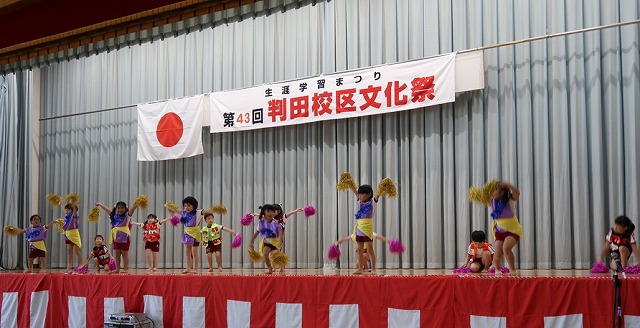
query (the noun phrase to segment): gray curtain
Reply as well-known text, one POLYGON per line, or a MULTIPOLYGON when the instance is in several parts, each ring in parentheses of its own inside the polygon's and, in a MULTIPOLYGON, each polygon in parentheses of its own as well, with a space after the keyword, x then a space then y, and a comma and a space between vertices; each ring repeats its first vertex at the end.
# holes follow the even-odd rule
MULTIPOLYGON (((510 181, 523 192, 516 208, 525 233, 515 252, 519 268, 588 269, 597 256, 613 217, 624 213, 638 224, 638 138, 640 91, 638 39, 640 28, 634 25, 485 50, 485 90, 458 94, 455 103, 391 114, 245 132, 214 134, 203 128, 205 155, 187 159, 149 163, 136 162, 136 103, 193 95, 424 57, 552 33, 639 19, 640 9, 636 1, 622 1, 611 4, 593 0, 523 2, 519 1, 338 0, 330 1, 268 1, 120 37, 58 54, 69 61, 42 60, 42 87, 39 212, 51 219, 61 215, 45 205, 44 194, 79 192, 84 217, 97 200, 110 205, 120 200, 130 203, 139 194, 149 194, 151 208, 136 213, 135 220, 142 221, 149 212, 167 216, 162 204, 169 200, 179 203, 185 196, 194 195, 204 207, 222 202, 230 212, 215 220, 243 233, 247 242, 253 230, 241 227, 238 219, 265 203, 281 202, 286 210, 310 204, 319 212, 307 220, 301 213, 287 224, 285 248, 295 268, 331 267, 325 256, 330 243, 352 232, 355 196, 335 190, 341 171, 350 171, 358 183, 376 184, 387 175, 399 183, 399 197, 382 200, 374 221, 376 233, 402 240, 408 250, 400 256, 392 254, 378 241, 379 266, 386 268, 451 268, 461 264, 473 229, 490 230, 488 209, 468 203, 468 188, 496 178, 510 181)), ((161 235, 160 267, 183 267, 182 230, 166 225, 161 235)), ((244 249, 230 250, 231 235, 224 235, 223 260, 224 267, 253 267, 244 249)), ((94 234, 107 234, 108 223, 104 216, 99 223, 82 222, 80 228, 85 245, 91 245, 94 234)), ((146 267, 141 233, 134 228, 131 257, 132 266, 146 267)), ((66 255, 61 236, 49 238, 51 264, 63 267, 66 255)), ((344 247, 340 267, 354 266, 354 246, 344 247)))

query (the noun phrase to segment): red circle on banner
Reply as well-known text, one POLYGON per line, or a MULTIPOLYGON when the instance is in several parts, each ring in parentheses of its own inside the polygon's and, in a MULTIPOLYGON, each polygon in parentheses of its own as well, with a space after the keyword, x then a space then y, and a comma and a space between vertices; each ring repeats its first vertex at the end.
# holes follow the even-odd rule
POLYGON ((160 144, 166 147, 173 147, 178 143, 182 136, 184 131, 183 128, 183 123, 181 119, 177 114, 173 113, 167 113, 161 117, 157 126, 156 132, 157 138, 160 144))

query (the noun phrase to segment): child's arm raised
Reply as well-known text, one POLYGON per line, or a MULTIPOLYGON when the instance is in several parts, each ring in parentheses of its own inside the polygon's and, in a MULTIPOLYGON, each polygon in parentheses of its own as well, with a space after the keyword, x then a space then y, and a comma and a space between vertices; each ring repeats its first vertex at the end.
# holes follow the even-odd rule
POLYGON ((166 218, 162 220, 159 221, 158 224, 161 225, 170 220, 171 220, 171 217, 167 217, 169 218, 166 218))
POLYGON ((138 206, 135 202, 129 210, 128 215, 129 217, 133 216, 134 213, 138 206))
POLYGON ((285 213, 284 218, 284 219, 288 219, 291 216, 295 215, 297 213, 302 212, 305 210, 302 208, 298 208, 289 212, 285 213))
POLYGON ((15 233, 21 234, 26 232, 26 229, 19 228, 17 227, 12 226, 8 227, 10 231, 17 232, 15 233))
POLYGON ((46 230, 47 229, 50 229, 55 223, 56 225, 56 221, 55 220, 45 225, 46 230))
POLYGON ((129 222, 133 225, 141 227, 143 227, 144 224, 139 222, 133 221, 129 222))
POLYGON ((113 211, 107 207, 103 204, 99 202, 97 202, 96 201, 95 206, 102 208, 108 215, 111 215, 111 211, 113 211))

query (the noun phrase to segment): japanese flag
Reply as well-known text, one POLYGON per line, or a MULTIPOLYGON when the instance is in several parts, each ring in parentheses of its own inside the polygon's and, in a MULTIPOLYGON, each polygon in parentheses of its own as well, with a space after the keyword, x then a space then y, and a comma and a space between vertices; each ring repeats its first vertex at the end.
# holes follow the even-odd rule
POLYGON ((138 161, 150 161, 174 159, 195 156, 203 153, 202 132, 203 94, 193 97, 170 100, 160 102, 140 104, 137 106, 138 112, 138 148, 137 157, 138 161))

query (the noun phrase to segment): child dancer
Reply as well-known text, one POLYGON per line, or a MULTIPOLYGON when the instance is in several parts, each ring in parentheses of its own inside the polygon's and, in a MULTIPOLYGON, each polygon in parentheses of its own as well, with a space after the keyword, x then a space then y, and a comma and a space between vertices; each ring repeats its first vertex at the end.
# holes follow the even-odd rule
POLYGON ((104 240, 103 235, 97 235, 94 239, 95 245, 91 253, 90 253, 83 266, 87 266, 90 260, 93 258, 95 263, 97 273, 98 271, 99 273, 102 266, 108 273, 110 271, 109 264, 113 257, 108 248, 103 244, 104 240))
MULTIPOLYGON (((201 218, 199 217, 197 209, 198 205, 198 201, 192 196, 188 196, 183 201, 183 210, 181 213, 181 217, 179 220, 184 226, 184 231, 182 241, 185 247, 186 269, 181 273, 186 274, 193 272, 197 274, 198 268, 198 247, 202 241, 202 235, 199 227, 201 218)), ((201 215, 211 214, 212 212, 203 209, 200 213, 201 215)))
POLYGON ((41 272, 46 274, 46 247, 44 240, 47 235, 47 231, 55 222, 55 221, 43 226, 41 224, 42 219, 39 215, 35 214, 30 217, 29 220, 32 226, 25 229, 9 226, 7 228, 11 234, 17 234, 26 233, 26 239, 29 243, 29 260, 28 269, 24 271, 31 274, 34 270, 34 261, 37 257, 41 266, 41 272))
MULTIPOLYGON (((636 239, 634 234, 635 226, 627 216, 619 216, 614 220, 614 224, 607 235, 599 257, 601 263, 608 253, 617 253, 622 266, 625 269, 628 265, 628 261, 631 255, 635 255, 636 261, 640 261, 640 253, 637 246, 636 239)), ((615 268, 616 264, 612 258, 611 267, 615 268)))
POLYGON ((79 218, 78 213, 78 207, 69 203, 64 206, 64 215, 62 227, 65 239, 65 243, 67 247, 67 264, 66 271, 73 272, 73 256, 74 252, 78 260, 78 265, 82 264, 82 256, 80 250, 82 243, 78 228, 78 222, 79 218))
POLYGON ((363 274, 361 263, 366 263, 364 256, 364 248, 366 244, 371 264, 371 273, 376 274, 376 258, 373 243, 374 238, 373 233, 373 215, 379 199, 379 196, 374 196, 372 187, 369 185, 362 185, 357 189, 351 188, 358 198, 359 211, 355 215, 356 220, 355 231, 357 245, 358 255, 357 270, 352 274, 363 274))
POLYGON ((501 181, 493 193, 492 199, 490 203, 492 222, 492 229, 495 240, 495 254, 493 261, 496 273, 500 273, 502 269, 501 264, 503 253, 507 261, 510 272, 515 274, 515 257, 512 250, 517 244, 523 233, 522 229, 514 209, 514 202, 518 200, 520 192, 516 187, 507 182, 501 181))
POLYGON ((276 221, 274 219, 278 210, 273 204, 267 204, 261 207, 260 218, 257 230, 252 237, 250 247, 250 249, 254 249, 254 241, 259 236, 261 237, 259 250, 267 267, 267 271, 266 274, 272 274, 274 270, 269 256, 272 251, 280 251, 282 244, 282 226, 276 221))
POLYGON ((472 242, 468 247, 465 262, 461 267, 469 267, 472 273, 483 272, 487 272, 493 260, 493 255, 495 251, 492 245, 486 241, 486 235, 484 231, 477 230, 479 231, 473 231, 471 235, 472 242))
POLYGON ((157 271, 159 247, 160 233, 160 226, 167 221, 171 219, 169 218, 159 221, 157 220, 157 216, 154 214, 149 214, 146 221, 142 223, 132 221, 131 224, 138 226, 143 228, 143 240, 145 243, 145 249, 147 264, 147 271, 157 271))
POLYGON ((236 236, 237 234, 234 230, 218 224, 214 222, 214 216, 211 212, 204 215, 204 219, 206 223, 201 232, 202 234, 203 246, 206 246, 206 253, 209 266, 208 272, 213 272, 212 259, 213 254, 215 254, 218 271, 222 272, 221 252, 222 246, 222 238, 220 232, 222 231, 226 231, 236 236))
POLYGON ((121 261, 123 262, 124 267, 123 271, 125 274, 128 270, 129 264, 128 254, 130 246, 130 234, 131 218, 137 206, 135 202, 131 209, 128 209, 126 203, 122 201, 118 201, 113 209, 110 209, 101 203, 96 203, 96 205, 104 210, 110 217, 111 230, 110 234, 109 243, 114 246, 116 266, 115 273, 119 273, 121 261))

